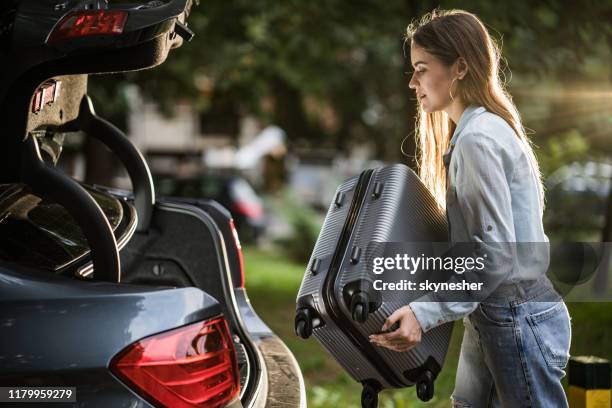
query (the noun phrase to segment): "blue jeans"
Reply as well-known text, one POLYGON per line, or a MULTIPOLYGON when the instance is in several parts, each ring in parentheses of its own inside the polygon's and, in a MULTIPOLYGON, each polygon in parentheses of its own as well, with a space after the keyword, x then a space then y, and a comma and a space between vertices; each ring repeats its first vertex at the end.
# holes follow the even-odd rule
POLYGON ((571 337, 570 317, 564 302, 555 291, 547 278, 543 278, 527 287, 510 284, 501 286, 472 313, 464 318, 464 334, 453 396, 453 407, 472 407, 476 408, 503 407, 519 408, 524 407, 567 407, 568 403, 561 383, 568 360, 571 337))

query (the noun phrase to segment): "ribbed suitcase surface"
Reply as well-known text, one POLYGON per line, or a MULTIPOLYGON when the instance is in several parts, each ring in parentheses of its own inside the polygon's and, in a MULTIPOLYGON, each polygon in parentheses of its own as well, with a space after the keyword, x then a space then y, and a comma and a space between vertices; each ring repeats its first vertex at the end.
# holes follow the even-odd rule
MULTIPOLYGON (((382 250, 382 243, 399 242, 442 242, 448 239, 447 222, 443 211, 437 206, 433 197, 412 170, 400 163, 367 171, 342 183, 337 189, 329 209, 306 270, 297 298, 296 332, 305 339, 312 334, 353 378, 364 385, 362 400, 363 406, 376 406, 378 391, 383 388, 399 388, 416 384, 419 397, 425 400, 431 398, 434 380, 443 365, 453 325, 445 324, 425 333, 420 344, 408 352, 400 353, 372 345, 368 340, 369 335, 379 331, 388 315, 411 301, 405 291, 372 291, 374 276, 367 260, 382 250)), ((384 280, 384 274, 376 277, 384 280)))

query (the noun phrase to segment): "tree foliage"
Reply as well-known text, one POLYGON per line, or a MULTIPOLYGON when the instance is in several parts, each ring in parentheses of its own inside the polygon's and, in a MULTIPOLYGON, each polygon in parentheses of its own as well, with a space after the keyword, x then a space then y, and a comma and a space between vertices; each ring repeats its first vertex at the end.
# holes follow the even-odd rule
MULTIPOLYGON (((505 71, 511 90, 517 89, 517 102, 536 113, 524 112, 539 133, 552 115, 558 115, 565 102, 563 98, 536 103, 529 92, 522 94, 518 91, 546 84, 552 89, 562 90, 578 86, 609 87, 612 35, 610 2, 548 0, 539 2, 442 1, 356 1, 322 0, 314 2, 299 0, 212 0, 203 2, 193 10, 188 23, 196 35, 193 41, 172 52, 167 62, 155 69, 125 74, 120 78, 104 77, 92 79, 92 92, 103 104, 98 110, 112 117, 123 110, 112 111, 111 93, 115 99, 126 82, 138 83, 145 93, 168 111, 179 100, 187 100, 204 112, 212 110, 221 100, 242 114, 249 113, 285 128, 293 146, 325 146, 344 149, 355 143, 371 143, 379 158, 398 161, 400 141, 413 130, 415 107, 414 97, 407 85, 410 65, 404 54, 404 33, 408 22, 435 8, 462 8, 477 14, 501 43, 507 64, 505 71), (545 102, 550 106, 541 112, 536 108, 545 102)), ((412 152, 415 146, 409 137, 405 151, 412 152)), ((569 124, 563 132, 575 126, 577 121, 569 124)))

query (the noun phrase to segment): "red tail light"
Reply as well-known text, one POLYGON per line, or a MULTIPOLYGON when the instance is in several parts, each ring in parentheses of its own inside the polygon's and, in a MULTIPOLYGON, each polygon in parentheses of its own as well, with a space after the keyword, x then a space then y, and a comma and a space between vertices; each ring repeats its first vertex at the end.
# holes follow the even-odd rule
POLYGON ((110 365, 111 371, 154 405, 177 408, 198 407, 214 408, 224 406, 238 396, 240 386, 235 351, 226 321, 222 316, 193 324, 144 339, 127 347, 114 358, 110 365))
POLYGON ((245 283, 244 260, 238 233, 235 227, 233 219, 230 219, 230 226, 234 240, 237 249, 239 260, 240 270, 240 274, 241 278, 238 286, 244 289, 245 283))
POLYGON ((50 80, 41 85, 37 90, 34 95, 32 99, 32 113, 37 113, 42 110, 46 105, 51 105, 58 99, 61 86, 61 81, 50 80))
POLYGON ((117 35, 122 33, 128 16, 127 11, 115 10, 92 10, 86 11, 84 10, 71 13, 65 16, 55 27, 48 39, 48 43, 94 35, 117 35))
POLYGON ((234 204, 233 209, 234 211, 246 216, 257 219, 263 216, 263 210, 262 206, 258 203, 254 202, 238 202, 234 204))

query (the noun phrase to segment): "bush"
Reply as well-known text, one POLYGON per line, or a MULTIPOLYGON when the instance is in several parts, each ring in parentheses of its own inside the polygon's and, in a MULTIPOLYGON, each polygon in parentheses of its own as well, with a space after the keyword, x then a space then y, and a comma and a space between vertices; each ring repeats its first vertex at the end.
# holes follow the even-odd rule
POLYGON ((312 251, 322 225, 322 216, 311 208, 297 200, 288 193, 284 193, 281 204, 279 209, 291 226, 291 235, 277 240, 276 242, 283 250, 290 259, 304 264, 308 262, 312 251))

